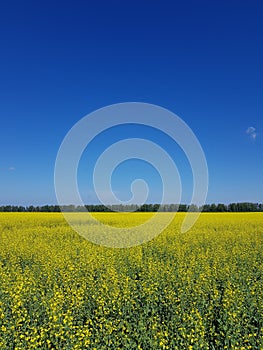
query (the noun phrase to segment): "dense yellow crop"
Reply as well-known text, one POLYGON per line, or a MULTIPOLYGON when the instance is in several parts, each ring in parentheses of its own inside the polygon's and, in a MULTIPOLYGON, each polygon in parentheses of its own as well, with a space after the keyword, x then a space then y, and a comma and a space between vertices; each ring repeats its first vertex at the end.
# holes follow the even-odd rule
MULTIPOLYGON (((68 225, 61 214, 27 213, 0 213, 0 349, 64 349, 115 349, 180 349, 263 349, 263 213, 202 214, 194 227, 187 234, 180 233, 180 227, 184 214, 177 214, 171 225, 161 234, 153 240, 140 246, 127 249, 107 248, 92 244, 74 232, 68 225)), ((108 214, 95 214, 103 221, 119 227, 145 221, 151 214, 108 214)))

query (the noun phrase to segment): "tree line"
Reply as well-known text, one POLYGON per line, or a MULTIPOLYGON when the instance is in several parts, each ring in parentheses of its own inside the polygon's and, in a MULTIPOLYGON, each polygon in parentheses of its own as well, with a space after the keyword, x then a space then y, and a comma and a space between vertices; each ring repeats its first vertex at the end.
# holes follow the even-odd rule
POLYGON ((90 212, 131 212, 129 211, 138 212, 155 212, 159 211, 164 212, 188 212, 196 212, 200 211, 205 212, 263 212, 263 204, 259 203, 241 202, 243 203, 217 204, 206 204, 201 207, 195 205, 179 204, 144 204, 140 206, 135 204, 127 205, 110 205, 106 206, 101 204, 93 205, 78 206, 72 205, 67 205, 61 206, 55 205, 33 206, 34 205, 27 206, 5 205, 0 206, 0 212, 59 212, 63 211, 68 212, 83 212, 87 210, 90 212))

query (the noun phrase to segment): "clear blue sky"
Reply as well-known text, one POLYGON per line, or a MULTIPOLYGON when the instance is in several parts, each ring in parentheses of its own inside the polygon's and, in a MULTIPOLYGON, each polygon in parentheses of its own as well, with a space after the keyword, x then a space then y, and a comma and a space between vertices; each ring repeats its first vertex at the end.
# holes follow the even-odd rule
MULTIPOLYGON (((81 118, 92 111, 110 104, 129 101, 147 102, 165 107, 180 116, 192 129, 200 141, 207 158, 210 180, 207 202, 219 202, 244 201, 263 202, 263 9, 263 1, 103 1, 99 2, 79 1, 47 1, 42 2, 30 1, 1 1, 0 6, 0 114, 1 118, 0 141, 0 204, 36 204, 56 203, 53 181, 54 163, 59 146, 68 130, 81 118)), ((128 199, 130 193, 125 190, 134 176, 145 177, 153 191, 149 200, 158 200, 160 178, 148 164, 130 162, 116 169, 113 179, 113 187, 121 198, 128 199)), ((124 137, 148 135, 149 139, 157 141, 170 152, 173 148, 169 140, 150 131, 122 129, 95 141, 92 145, 94 160, 104 146, 124 137)), ((179 166, 185 193, 183 199, 187 200, 191 191, 191 170, 182 157, 179 166)), ((80 165, 80 182, 85 191, 85 178, 91 171, 83 160, 80 165)))

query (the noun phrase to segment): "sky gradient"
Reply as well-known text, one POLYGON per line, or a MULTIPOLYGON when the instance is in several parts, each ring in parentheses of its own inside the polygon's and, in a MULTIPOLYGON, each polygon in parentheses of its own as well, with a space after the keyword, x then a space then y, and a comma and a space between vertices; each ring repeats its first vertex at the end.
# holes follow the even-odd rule
MULTIPOLYGON (((207 159, 209 174, 209 189, 207 202, 225 203, 242 201, 263 202, 263 53, 263 3, 259 1, 178 1, 109 2, 65 1, 61 2, 9 1, 0 3, 0 115, 1 119, 0 138, 0 204, 27 205, 56 204, 54 186, 54 165, 59 147, 67 132, 78 120, 94 110, 115 103, 134 101, 151 103, 167 108, 184 120, 194 132, 202 146, 207 159)), ((82 158, 79 169, 79 180, 86 202, 96 202, 85 181, 91 176, 92 164, 107 145, 127 137, 145 137, 160 144, 171 153, 179 168, 183 186, 183 201, 188 201, 191 191, 191 170, 184 157, 170 140, 152 130, 128 127, 103 134, 89 146, 82 158), (85 162, 85 156, 91 155, 92 162, 85 162)), ((160 187, 160 179, 154 170, 147 164, 132 161, 117 168, 111 184, 120 197, 127 200, 130 194, 130 184, 133 178, 144 177, 152 191, 148 201, 158 202, 160 187)))

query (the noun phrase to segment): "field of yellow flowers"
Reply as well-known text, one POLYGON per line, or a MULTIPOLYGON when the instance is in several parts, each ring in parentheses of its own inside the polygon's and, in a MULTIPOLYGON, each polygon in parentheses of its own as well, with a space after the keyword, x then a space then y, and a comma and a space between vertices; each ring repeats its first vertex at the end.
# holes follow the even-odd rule
MULTIPOLYGON (((263 349, 263 213, 212 213, 202 214, 193 228, 186 233, 179 233, 184 214, 179 212, 169 227, 153 240, 140 246, 129 248, 108 248, 93 244, 74 232, 68 225, 60 213, 0 213, 0 350, 55 349, 67 350, 72 349, 141 349, 145 350, 154 349, 219 349, 263 349)), ((117 226, 125 225, 125 214, 97 214, 99 219, 117 226)), ((130 214, 129 221, 138 222, 147 219, 147 212, 130 214)))

